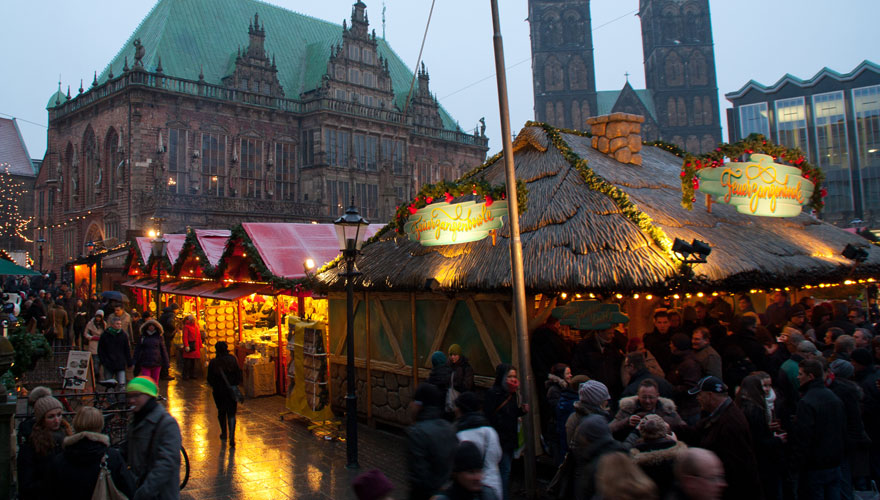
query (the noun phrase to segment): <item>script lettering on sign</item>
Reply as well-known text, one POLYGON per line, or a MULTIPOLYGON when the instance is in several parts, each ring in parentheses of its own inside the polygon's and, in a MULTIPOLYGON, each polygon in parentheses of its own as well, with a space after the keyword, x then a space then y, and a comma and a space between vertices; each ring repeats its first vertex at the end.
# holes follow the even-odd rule
POLYGON ((495 201, 490 205, 470 201, 452 204, 443 202, 428 205, 420 209, 410 216, 404 226, 404 230, 410 240, 417 241, 424 246, 432 246, 458 244, 482 240, 488 236, 491 231, 501 228, 503 223, 502 216, 507 214, 508 210, 507 201, 495 201))
POLYGON ((560 324, 572 327, 579 330, 607 330, 617 324, 630 322, 628 316, 622 313, 618 304, 614 303, 604 303, 592 300, 576 301, 555 308, 551 311, 552 316, 559 319, 560 324))
POLYGON ((809 202, 814 190, 814 184, 803 177, 799 168, 775 163, 770 155, 752 154, 748 162, 730 162, 721 167, 701 169, 696 174, 699 181, 699 191, 709 195, 717 202, 735 206, 738 212, 752 215, 778 217, 792 217, 799 214, 803 205, 809 202))

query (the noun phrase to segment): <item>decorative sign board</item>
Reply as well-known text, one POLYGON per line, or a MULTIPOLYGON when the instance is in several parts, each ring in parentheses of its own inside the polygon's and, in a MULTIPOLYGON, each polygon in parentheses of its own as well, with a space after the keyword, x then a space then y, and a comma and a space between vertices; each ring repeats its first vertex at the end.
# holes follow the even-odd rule
POLYGON ((487 237, 491 231, 501 228, 503 223, 502 217, 508 214, 508 205, 506 200, 494 201, 491 205, 471 201, 452 204, 444 202, 430 204, 418 210, 410 216, 404 226, 404 230, 410 240, 419 242, 424 246, 451 245, 478 241, 487 237))
POLYGON ((90 373, 89 369, 90 367, 91 355, 89 351, 69 351, 64 377, 66 379, 65 388, 68 389, 81 390, 85 389, 90 373))
POLYGON ((603 303, 598 301, 590 300, 588 301, 575 301, 553 309, 552 316, 560 320, 560 324, 572 327, 579 330, 605 330, 619 323, 629 323, 629 318, 620 311, 619 304, 613 303, 603 303))
POLYGON ((814 183, 802 177, 800 168, 775 163, 771 156, 763 154, 752 154, 748 162, 730 162, 721 167, 701 169, 696 174, 699 180, 699 191, 712 196, 714 201, 735 206, 738 212, 752 215, 776 217, 792 217, 799 214, 803 205, 808 203, 814 190, 814 183))

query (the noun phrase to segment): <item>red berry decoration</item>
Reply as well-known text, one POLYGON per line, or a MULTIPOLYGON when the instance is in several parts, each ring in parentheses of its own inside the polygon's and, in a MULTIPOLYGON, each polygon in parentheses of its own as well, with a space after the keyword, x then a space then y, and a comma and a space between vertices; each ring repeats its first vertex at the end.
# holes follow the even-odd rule
POLYGON ((486 207, 491 206, 494 201, 491 195, 487 195, 485 198, 486 207))
POLYGON ((433 201, 433 197, 428 196, 428 197, 425 198, 425 200, 427 204, 431 204, 433 201))
POLYGON ((825 197, 828 195, 827 190, 824 188, 823 187, 820 191, 820 196, 824 198, 825 197))
POLYGON ((694 177, 692 182, 693 186, 694 189, 697 190, 699 189, 699 179, 696 177, 694 177))
POLYGON ((683 179, 686 175, 686 172, 684 171, 683 170, 680 174, 680 175, 683 179))
POLYGON ((410 205, 408 208, 410 214, 415 214, 417 211, 417 207, 416 209, 415 205, 410 205))
POLYGON ((451 203, 452 202, 454 198, 450 193, 446 192, 444 196, 447 203, 451 203))

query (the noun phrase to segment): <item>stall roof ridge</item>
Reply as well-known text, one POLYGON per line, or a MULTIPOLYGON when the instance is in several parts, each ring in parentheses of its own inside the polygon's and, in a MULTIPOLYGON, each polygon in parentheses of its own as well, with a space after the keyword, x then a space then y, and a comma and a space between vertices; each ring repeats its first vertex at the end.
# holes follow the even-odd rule
MULTIPOLYGON (((527 289, 535 293, 590 290, 612 292, 667 290, 671 283, 681 283, 680 265, 664 247, 675 238, 704 240, 714 248, 708 263, 694 266, 695 282, 701 287, 730 290, 818 280, 845 279, 853 265, 839 253, 847 243, 868 247, 866 240, 804 214, 788 219, 744 215, 727 205, 713 204, 710 214, 700 196, 691 212, 681 206, 680 158, 660 148, 646 145, 642 149, 643 166, 623 164, 592 148, 591 137, 529 122, 518 135, 533 134, 533 140, 522 140, 514 152, 517 178, 525 182, 528 190, 528 208, 520 217, 527 289), (567 152, 586 163, 586 171, 568 161, 567 152), (540 148, 528 145, 549 143, 555 147, 540 148)), ((358 286, 374 290, 424 290, 428 280, 435 280, 441 291, 496 291, 511 287, 508 247, 509 226, 505 223, 494 247, 490 238, 460 245, 424 247, 390 230, 365 246, 357 265, 362 274, 358 286)), ((474 176, 495 185, 505 183, 504 162, 499 158, 474 176)), ((868 260, 859 267, 858 273, 880 272, 880 248, 870 247, 868 260)), ((319 275, 320 282, 333 289, 342 285, 338 266, 319 275)))

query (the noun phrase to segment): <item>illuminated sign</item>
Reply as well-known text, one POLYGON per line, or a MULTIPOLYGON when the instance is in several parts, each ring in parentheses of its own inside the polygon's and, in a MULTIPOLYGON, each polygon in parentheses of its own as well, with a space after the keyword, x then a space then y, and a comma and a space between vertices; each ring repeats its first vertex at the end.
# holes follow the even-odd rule
POLYGON ((772 157, 764 154, 752 154, 748 162, 729 162, 722 167, 708 168, 697 171, 699 182, 699 191, 712 196, 714 201, 735 206, 738 212, 753 215, 777 217, 792 217, 799 214, 803 205, 808 203, 814 191, 814 183, 802 177, 800 168, 775 163, 772 157))
POLYGON ((629 322, 629 318, 621 312, 618 303, 604 303, 597 301, 576 301, 553 309, 552 316, 559 319, 560 324, 572 327, 579 330, 605 330, 611 328, 616 324, 629 322))
POLYGON ((488 236, 490 231, 502 228, 502 216, 507 214, 508 208, 507 201, 495 201, 490 205, 470 201, 452 204, 444 202, 430 204, 418 210, 410 216, 404 226, 404 230, 411 241, 417 241, 424 246, 432 246, 458 244, 482 240, 488 236))

